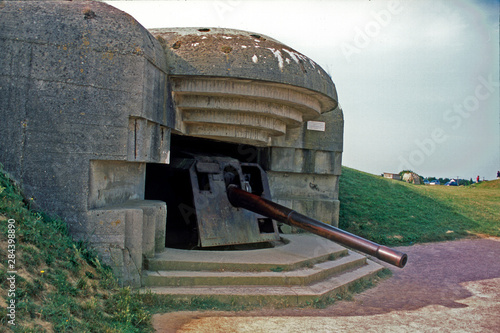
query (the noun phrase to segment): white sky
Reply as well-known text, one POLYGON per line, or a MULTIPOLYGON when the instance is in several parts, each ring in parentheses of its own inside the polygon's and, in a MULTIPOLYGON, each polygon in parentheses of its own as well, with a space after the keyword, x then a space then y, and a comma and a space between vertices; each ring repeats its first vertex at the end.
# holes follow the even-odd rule
POLYGON ((371 173, 396 172, 409 168, 424 176, 474 178, 494 179, 500 166, 499 23, 499 0, 403 0, 399 1, 379 0, 337 0, 255 1, 251 0, 163 1, 130 0, 106 2, 130 14, 147 28, 172 27, 220 27, 246 30, 270 36, 310 57, 328 72, 336 85, 345 120, 343 165, 371 173))

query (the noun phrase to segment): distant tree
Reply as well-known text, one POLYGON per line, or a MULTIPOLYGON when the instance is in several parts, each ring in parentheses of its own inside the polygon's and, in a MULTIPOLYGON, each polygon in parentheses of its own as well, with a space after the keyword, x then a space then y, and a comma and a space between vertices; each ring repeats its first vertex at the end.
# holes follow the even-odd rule
POLYGON ((470 185, 472 181, 472 178, 471 181, 466 180, 464 179, 460 179, 458 185, 462 186, 460 185, 466 186, 470 185))

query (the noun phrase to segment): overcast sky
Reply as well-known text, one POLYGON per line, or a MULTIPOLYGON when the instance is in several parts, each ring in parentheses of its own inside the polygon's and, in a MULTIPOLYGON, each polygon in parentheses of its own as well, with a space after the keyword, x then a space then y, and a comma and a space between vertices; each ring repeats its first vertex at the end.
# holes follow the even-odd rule
POLYGON ((264 34, 274 38, 311 58, 328 72, 336 85, 345 120, 343 165, 374 174, 411 169, 423 176, 474 178, 494 179, 500 167, 499 45, 499 0, 404 0, 400 1, 378 0, 354 0, 238 1, 234 0, 202 1, 162 1, 130 0, 126 1, 104 1, 130 14, 147 28, 172 27, 218 27, 240 29, 264 34))

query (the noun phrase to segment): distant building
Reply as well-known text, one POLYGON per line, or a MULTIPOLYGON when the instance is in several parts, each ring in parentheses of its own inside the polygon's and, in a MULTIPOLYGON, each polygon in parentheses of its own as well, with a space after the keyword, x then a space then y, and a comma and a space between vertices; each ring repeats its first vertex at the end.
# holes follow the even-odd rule
POLYGON ((420 177, 417 175, 419 174, 413 173, 408 172, 403 175, 403 180, 409 183, 414 183, 412 184, 420 185, 421 183, 420 177))
POLYGON ((401 176, 400 178, 399 174, 388 173, 384 173, 383 175, 385 179, 386 178, 397 180, 401 180, 401 176))

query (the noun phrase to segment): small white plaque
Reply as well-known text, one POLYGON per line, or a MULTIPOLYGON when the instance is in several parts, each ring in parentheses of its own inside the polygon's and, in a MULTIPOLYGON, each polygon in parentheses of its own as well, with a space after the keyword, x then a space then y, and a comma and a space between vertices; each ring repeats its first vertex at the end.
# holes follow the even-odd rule
POLYGON ((319 131, 324 132, 325 130, 325 122, 315 121, 308 121, 307 124, 307 130, 319 131))

